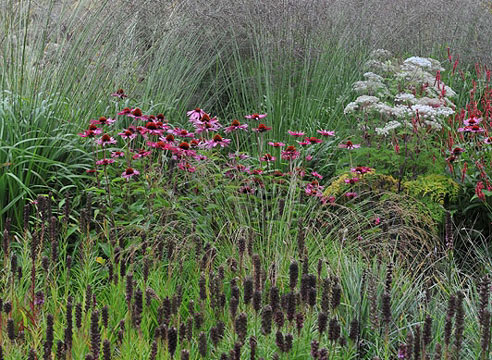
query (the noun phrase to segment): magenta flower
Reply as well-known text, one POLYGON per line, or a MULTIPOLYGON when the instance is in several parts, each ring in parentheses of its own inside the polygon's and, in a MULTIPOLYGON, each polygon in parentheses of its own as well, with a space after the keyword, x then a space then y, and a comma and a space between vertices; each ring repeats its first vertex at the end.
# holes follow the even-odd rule
POLYGON ((335 131, 321 130, 317 130, 317 134, 318 133, 323 136, 335 136, 335 131))
POLYGON ((189 173, 194 173, 196 171, 196 167, 191 166, 188 162, 184 161, 182 161, 178 163, 178 168, 184 171, 191 172, 189 173))
POLYGON ((219 130, 222 126, 218 121, 217 117, 211 118, 206 114, 202 117, 207 119, 205 120, 207 121, 197 121, 194 125, 196 130, 194 131, 198 134, 199 134, 203 132, 215 132, 219 130))
POLYGON ((176 147, 171 147, 171 150, 176 156, 181 157, 194 157, 196 156, 196 152, 195 150, 191 150, 191 145, 187 142, 183 141, 176 147))
POLYGON ((350 150, 353 149, 360 148, 360 144, 353 144, 350 140, 345 143, 338 144, 340 148, 345 148, 350 150))
POLYGON ((223 137, 218 134, 217 134, 210 140, 205 142, 205 143, 204 147, 209 148, 213 148, 219 145, 222 147, 228 146, 231 141, 230 139, 226 139, 222 138, 223 137))
POLYGON ((263 114, 254 113, 250 115, 246 115, 245 117, 246 119, 259 120, 266 117, 268 115, 266 114, 267 113, 263 114))
POLYGON ((102 159, 97 161, 96 163, 97 165, 101 165, 105 166, 113 163, 116 161, 113 159, 108 159, 104 158, 102 159))
POLYGON ((202 116, 206 114, 205 111, 199 108, 194 108, 196 109, 187 112, 187 116, 188 116, 190 121, 193 122, 200 120, 202 117, 202 116))
POLYGON ((115 158, 122 157, 124 156, 124 152, 120 151, 115 151, 111 153, 111 157, 115 158))
POLYGON ((492 136, 487 138, 484 140, 485 145, 486 144, 492 144, 492 136))
POLYGON ((135 119, 144 120, 146 121, 148 118, 148 116, 143 115, 142 110, 139 108, 134 108, 136 109, 132 109, 130 113, 126 115, 135 119))
POLYGON ((351 169, 351 172, 358 174, 364 174, 372 171, 375 170, 369 167, 363 166, 362 166, 358 166, 356 167, 351 169))
POLYGON ((93 138, 97 135, 98 135, 94 130, 85 130, 84 132, 80 133, 77 134, 81 137, 93 138))
POLYGON ((162 135, 165 130, 166 127, 167 129, 167 125, 158 126, 160 125, 156 122, 150 121, 151 122, 147 122, 145 127, 146 131, 146 133, 148 133, 152 135, 162 135))
POLYGON ((300 154, 295 147, 295 146, 290 145, 292 146, 288 146, 285 150, 281 152, 281 158, 285 160, 294 160, 298 158, 300 154))
POLYGON ((298 131, 294 131, 288 130, 288 134, 295 137, 300 137, 305 136, 305 133, 303 132, 298 131))
POLYGON ((310 174, 313 176, 321 180, 322 178, 323 180, 323 176, 317 172, 315 171, 314 171, 310 174))
POLYGON ((189 130, 178 128, 174 128, 176 129, 169 129, 168 132, 176 136, 186 138, 194 138, 194 133, 187 131, 189 130))
POLYGON ((147 156, 151 154, 151 151, 142 149, 139 150, 139 151, 132 156, 132 159, 136 160, 147 156))
POLYGON ((320 199, 320 200, 322 204, 326 204, 328 203, 333 204, 335 201, 335 197, 333 196, 322 196, 320 199))
POLYGON ((304 147, 305 146, 311 145, 312 144, 308 141, 304 141, 306 140, 302 141, 297 141, 299 145, 304 147))
POLYGON ((358 182, 359 180, 359 178, 355 177, 352 178, 343 180, 345 181, 345 183, 352 185, 358 182))
POLYGON ((238 130, 242 130, 247 131, 248 125, 249 124, 242 124, 236 119, 234 119, 231 124, 231 125, 225 128, 225 133, 229 133, 238 130))
POLYGON ((119 135, 124 139, 129 139, 131 140, 137 137, 137 133, 132 129, 127 129, 122 132, 117 134, 119 135))
POLYGON ((119 115, 130 115, 132 111, 130 108, 126 107, 121 111, 116 114, 119 115))
POLYGON ((355 192, 348 192, 344 195, 349 199, 353 199, 357 197, 357 193, 355 192))
POLYGON ((107 118, 103 116, 102 116, 98 118, 100 119, 95 120, 91 120, 90 123, 92 125, 109 125, 113 124, 116 120, 111 118, 107 118))
POLYGON ((267 154, 263 155, 265 156, 260 157, 260 161, 265 162, 272 162, 276 160, 277 159, 273 156, 267 153, 267 154))
POLYGON ((107 134, 104 134, 102 137, 96 140, 96 143, 104 147, 105 146, 111 144, 116 144, 116 140, 114 138, 107 134))
POLYGON ((322 191, 324 188, 323 186, 319 185, 318 181, 315 180, 310 183, 307 184, 305 188, 305 193, 309 196, 323 197, 322 191))
POLYGON ((313 156, 311 155, 306 155, 305 160, 307 161, 311 161, 313 158, 313 156))
POLYGON ((464 148, 456 147, 451 151, 453 155, 457 156, 463 153, 465 150, 464 148))
POLYGON ((128 180, 134 176, 137 175, 141 174, 140 173, 139 171, 130 167, 129 166, 121 175, 122 177, 127 179, 128 180))
POLYGON ((238 193, 244 194, 251 195, 255 193, 255 189, 247 185, 243 186, 241 186, 238 191, 240 192, 238 193))
POLYGON ((253 128, 252 130, 258 133, 263 133, 268 131, 272 129, 273 128, 269 127, 264 124, 259 124, 258 128, 253 128))
POLYGON ((303 140, 311 144, 316 144, 321 143, 324 141, 315 137, 307 137, 303 140))
POLYGON ((463 128, 459 128, 458 131, 460 132, 464 132, 479 133, 484 132, 484 129, 477 125, 472 125, 470 126, 466 126, 463 128))
POLYGON ((260 175, 264 172, 263 171, 262 169, 252 169, 247 171, 247 173, 250 175, 260 175))
POLYGON ((159 139, 164 142, 168 144, 175 144, 175 136, 173 134, 169 134, 164 137, 165 136, 161 136, 159 139))
POLYGON ((482 118, 476 118, 475 116, 471 116, 471 117, 465 120, 464 121, 464 125, 467 126, 471 126, 478 125, 482 120, 482 118))
POLYGON ((116 92, 111 94, 111 96, 115 97, 119 97, 117 98, 122 99, 128 97, 124 92, 124 90, 120 88, 116 92))
POLYGON ((249 157, 249 155, 242 153, 229 153, 228 156, 231 159, 238 159, 242 160, 250 158, 249 157))
POLYGON ((268 146, 269 145, 273 147, 281 147, 285 146, 285 144, 281 142, 268 142, 268 146))

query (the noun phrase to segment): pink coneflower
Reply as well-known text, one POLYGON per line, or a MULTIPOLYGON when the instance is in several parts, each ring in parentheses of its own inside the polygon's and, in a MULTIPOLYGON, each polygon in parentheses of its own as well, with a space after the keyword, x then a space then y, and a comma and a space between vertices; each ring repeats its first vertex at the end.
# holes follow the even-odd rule
POLYGON ((206 114, 205 111, 199 108, 194 108, 196 109, 187 112, 187 116, 188 116, 190 121, 193 122, 200 120, 202 117, 202 116, 206 114))
POLYGON ((203 132, 215 132, 219 130, 222 126, 218 121, 217 117, 211 118, 206 114, 203 116, 207 118, 207 120, 205 121, 197 121, 194 125, 196 129, 195 131, 198 135, 199 134, 203 132))
POLYGON ((263 155, 265 156, 260 157, 260 161, 265 162, 272 162, 276 160, 277 159, 273 156, 267 153, 267 154, 263 155))
POLYGON ((142 111, 140 108, 136 108, 131 110, 130 114, 126 114, 126 115, 135 119, 143 120, 147 120, 148 118, 148 116, 143 115, 142 111))
POLYGON ((374 220, 374 225, 379 225, 381 223, 381 219, 380 217, 376 217, 374 220))
POLYGON ((248 119, 255 120, 259 120, 266 117, 268 115, 266 114, 267 113, 263 114, 254 113, 250 115, 246 115, 245 118, 248 119))
POLYGON ((97 127, 95 124, 90 124, 88 130, 92 130, 96 135, 98 135, 102 133, 102 129, 97 127))
POLYGON ((120 88, 116 92, 111 94, 111 96, 120 98, 121 99, 128 97, 124 92, 124 90, 120 88))
POLYGON ((178 168, 184 171, 191 172, 189 173, 194 173, 196 171, 196 167, 194 167, 187 162, 186 161, 182 161, 178 163, 178 168))
POLYGON ((258 133, 263 133, 268 131, 272 129, 273 128, 269 127, 264 124, 259 124, 258 128, 253 128, 252 130, 258 133))
POLYGON ((199 147, 199 146, 202 141, 202 139, 192 139, 190 142, 190 146, 191 148, 195 148, 199 147))
POLYGON ((344 195, 349 199, 353 199, 357 197, 357 193, 355 192, 348 192, 344 195))
POLYGON ((238 193, 244 194, 251 195, 255 193, 255 189, 247 185, 243 186, 241 186, 238 191, 240 192, 238 193))
POLYGON ((304 141, 306 140, 302 141, 297 141, 299 145, 304 147, 305 146, 311 145, 312 144, 308 141, 304 141))
POLYGON ((102 159, 97 161, 96 163, 97 165, 101 165, 105 166, 113 163, 116 161, 113 159, 108 159, 104 158, 102 159))
POLYGON ((281 147, 285 146, 285 144, 281 142, 268 142, 268 146, 269 145, 273 147, 281 147))
POLYGON ((183 141, 177 147, 170 149, 174 152, 173 153, 180 157, 184 156, 188 156, 192 157, 196 156, 196 151, 192 150, 190 144, 187 142, 183 141))
POLYGON ((457 156, 463 153, 465 150, 464 148, 456 147, 451 151, 453 155, 457 156))
POLYGON ((238 159, 242 160, 250 158, 249 157, 249 155, 242 153, 229 153, 228 156, 231 159, 238 159))
POLYGON ((305 160, 307 161, 311 161, 313 158, 313 156, 311 155, 306 155, 305 160))
POLYGON ((90 123, 92 125, 109 125, 113 124, 116 120, 111 118, 107 118, 103 116, 102 116, 98 118, 100 119, 95 120, 91 120, 90 123))
POLYGON ((311 172, 311 175, 321 180, 322 178, 323 180, 323 176, 317 172, 316 171, 312 171, 314 172, 311 172))
POLYGON ((97 133, 93 130, 86 130, 83 132, 77 134, 81 137, 88 138, 92 138, 101 133, 97 133))
POLYGON ((300 137, 305 136, 305 133, 303 132, 298 131, 294 131, 288 130, 288 134, 295 137, 300 137))
POLYGON ((168 144, 174 144, 175 142, 175 136, 172 134, 168 134, 168 135, 160 137, 159 139, 164 142, 168 144))
POLYGON ((130 167, 129 166, 121 175, 122 177, 127 179, 128 180, 134 176, 137 175, 141 174, 140 173, 139 171, 130 167))
POLYGON ((168 132, 176 136, 184 138, 194 138, 194 133, 187 131, 189 130, 178 128, 174 128, 176 129, 169 129, 168 132))
POLYGON ((136 160, 147 156, 151 154, 151 151, 143 149, 140 149, 139 151, 132 156, 132 159, 136 160))
POLYGON ((303 139, 311 144, 318 144, 323 142, 324 141, 320 139, 315 137, 305 137, 307 138, 303 139))
POLYGON ((111 157, 116 158, 123 157, 125 155, 124 152, 120 151, 115 151, 111 153, 111 157))
POLYGON ((482 120, 482 118, 477 118, 473 116, 463 121, 464 125, 467 126, 471 126, 478 125, 482 120))
POLYGON ((484 132, 484 129, 477 125, 472 125, 470 126, 466 126, 463 128, 459 128, 458 131, 460 132, 464 132, 479 133, 484 132))
POLYGON ((132 111, 129 107, 125 107, 122 111, 118 112, 117 115, 130 115, 132 111))
POLYGON ((202 154, 196 154, 192 157, 196 160, 199 161, 203 161, 208 159, 207 156, 206 156, 202 154))
POLYGON ((298 158, 300 154, 295 147, 291 145, 281 152, 281 155, 282 159, 287 160, 294 160, 298 158))
POLYGON ((350 140, 345 143, 338 144, 340 148, 353 149, 360 148, 360 144, 353 144, 350 140))
POLYGON ((90 173, 96 173, 97 171, 97 169, 87 169, 85 172, 89 174, 90 173))
POLYGON ((334 196, 322 196, 320 199, 321 203, 324 204, 330 203, 331 204, 335 203, 335 199, 336 200, 334 196))
POLYGON ((343 180, 345 181, 345 183, 352 185, 353 185, 359 181, 359 178, 355 177, 347 179, 343 180))
POLYGON ((107 134, 104 134, 102 137, 96 140, 96 143, 104 147, 105 146, 111 144, 116 144, 116 140, 114 138, 107 134))
POLYGON ((246 172, 250 175, 260 175, 264 172, 263 171, 262 169, 251 169, 246 172))
POLYGON ((358 166, 356 167, 351 169, 351 172, 358 174, 365 174, 374 170, 374 169, 371 168, 366 166, 358 166))
POLYGON ((335 136, 335 131, 321 130, 317 130, 317 134, 318 133, 323 136, 335 136))
POLYGON ((210 140, 205 142, 205 143, 204 147, 209 148, 213 148, 219 145, 222 147, 228 146, 231 141, 230 139, 226 139, 222 138, 222 136, 218 134, 217 134, 210 140))
POLYGON ((249 124, 242 124, 236 119, 234 119, 231 124, 231 125, 225 128, 225 133, 229 133, 238 130, 242 130, 247 131, 248 125, 249 124))
POLYGON ((148 123, 147 121, 145 128, 147 133, 151 134, 152 135, 162 135, 164 131, 165 130, 156 123, 157 122, 150 121, 148 123))
POLYGON ((484 143, 487 144, 492 144, 492 135, 491 137, 485 138, 484 143))
POLYGON ((315 180, 310 183, 307 184, 305 188, 305 193, 309 196, 314 196, 321 197, 323 196, 322 191, 324 187, 319 185, 318 181, 316 180, 315 180))
POLYGON ((137 133, 131 129, 126 129, 122 132, 117 134, 119 135, 124 139, 129 139, 131 140, 137 137, 137 133))

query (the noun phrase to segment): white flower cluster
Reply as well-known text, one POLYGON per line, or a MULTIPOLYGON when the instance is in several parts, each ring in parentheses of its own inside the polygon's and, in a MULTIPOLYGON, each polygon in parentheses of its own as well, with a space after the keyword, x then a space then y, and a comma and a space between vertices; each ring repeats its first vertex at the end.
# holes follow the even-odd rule
POLYGON ((391 53, 385 50, 379 49, 371 52, 371 59, 365 64, 369 71, 364 74, 365 80, 355 82, 352 89, 359 94, 364 94, 346 106, 344 110, 345 115, 359 111, 374 112, 381 115, 381 119, 388 119, 388 123, 384 126, 375 128, 377 134, 386 135, 391 131, 403 125, 412 126, 411 118, 418 116, 425 125, 440 130, 442 121, 453 114, 455 106, 449 98, 455 96, 455 92, 441 81, 436 80, 436 71, 444 71, 439 61, 431 58, 411 57, 399 64, 391 57, 391 53), (399 82, 403 81, 409 92, 402 92, 391 96, 389 83, 395 80, 399 82), (420 91, 420 95, 416 96, 416 91, 420 91))
POLYGON ((388 135, 390 131, 402 126, 402 125, 400 122, 396 121, 390 121, 382 128, 375 128, 375 132, 379 135, 384 135, 384 136, 388 135))

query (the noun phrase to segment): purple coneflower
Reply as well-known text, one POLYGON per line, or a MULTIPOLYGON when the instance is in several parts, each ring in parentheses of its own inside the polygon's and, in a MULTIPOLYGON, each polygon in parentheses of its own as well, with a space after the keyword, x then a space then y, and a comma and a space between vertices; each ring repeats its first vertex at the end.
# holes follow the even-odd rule
POLYGON ((124 178, 126 178, 128 180, 134 176, 137 175, 141 174, 140 173, 139 171, 130 167, 123 172, 121 176, 124 178))
POLYGON ((104 158, 102 159, 97 161, 96 163, 97 165, 101 165, 105 166, 113 163, 116 161, 114 159, 110 159, 104 158))
POLYGON ((305 136, 305 133, 303 132, 298 131, 294 131, 288 130, 288 134, 295 137, 300 137, 305 136))
POLYGON ((125 155, 124 152, 120 151, 115 151, 111 153, 111 157, 115 158, 122 157, 125 155))
POLYGON ((335 136, 335 131, 321 130, 317 130, 317 134, 318 133, 323 136, 335 136))
POLYGON ((273 147, 284 147, 285 145, 284 143, 280 142, 268 142, 268 146, 269 145, 273 147))
POLYGON ((127 129, 122 132, 117 134, 119 135, 124 139, 129 139, 131 140, 137 137, 137 133, 131 129, 127 129))
POLYGON ((247 131, 248 125, 249 124, 242 124, 236 119, 234 119, 231 124, 231 125, 225 128, 225 133, 229 133, 238 130, 242 130, 247 131))
POLYGON ((104 134, 102 137, 96 140, 96 143, 104 147, 105 146, 111 144, 116 144, 116 140, 108 134, 104 134))
POLYGON ((353 198, 357 197, 357 193, 355 192, 348 192, 344 195, 349 199, 355 199, 353 198))
POLYGON ((345 143, 338 144, 340 148, 345 148, 350 150, 353 149, 360 148, 360 144, 353 144, 350 140, 345 143))
POLYGON ((267 154, 263 155, 265 156, 260 157, 260 161, 265 162, 272 162, 276 160, 277 159, 273 156, 267 153, 267 154))
POLYGON ((193 122, 200 120, 203 116, 204 115, 206 114, 205 111, 199 108, 194 108, 196 109, 187 112, 187 116, 188 116, 190 121, 193 122))
POLYGON ((254 113, 250 115, 246 115, 245 118, 248 119, 255 120, 259 120, 266 117, 268 115, 266 114, 267 113, 263 114, 254 113))
POLYGON ((281 155, 282 159, 287 160, 294 160, 298 158, 300 154, 295 147, 291 145, 281 152, 281 155))
POLYGON ((259 124, 258 128, 253 128, 252 130, 258 133, 263 133, 268 131, 272 129, 273 128, 269 127, 264 124, 259 124))
POLYGON ((120 88, 116 92, 111 94, 111 96, 115 97, 119 97, 117 98, 122 99, 128 97, 124 92, 124 90, 120 88))
POLYGON ((210 140, 205 142, 205 143, 204 147, 209 148, 213 148, 219 145, 222 147, 228 146, 231 141, 230 139, 226 139, 222 138, 222 136, 218 134, 217 134, 210 140))
POLYGON ((323 176, 317 172, 315 171, 314 171, 310 174, 313 176, 321 180, 322 178, 323 180, 323 176))
POLYGON ((103 116, 102 116, 98 118, 100 119, 92 120, 91 119, 90 124, 93 125, 109 125, 113 124, 116 120, 111 118, 107 118, 103 116))

